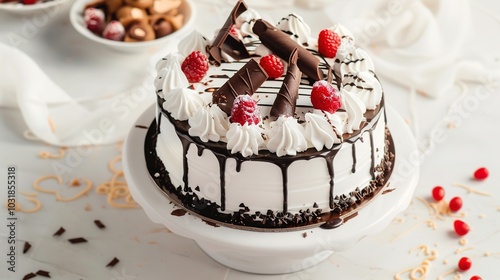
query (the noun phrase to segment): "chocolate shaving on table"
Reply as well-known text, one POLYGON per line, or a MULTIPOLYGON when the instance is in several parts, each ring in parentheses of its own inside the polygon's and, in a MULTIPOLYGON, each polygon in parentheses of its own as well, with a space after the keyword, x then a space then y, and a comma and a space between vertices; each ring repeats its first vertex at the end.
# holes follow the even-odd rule
POLYGON ((300 69, 310 80, 317 81, 323 79, 323 74, 319 66, 320 62, 319 59, 310 52, 291 39, 290 36, 269 23, 259 18, 255 23, 253 28, 253 32, 258 35, 262 43, 266 47, 283 60, 288 61, 290 56, 294 49, 298 49, 298 60, 297 64, 300 69))
POLYGON ((23 254, 27 253, 32 246, 29 242, 25 242, 24 245, 23 250, 23 254))
POLYGON ((239 60, 250 57, 249 53, 244 44, 238 37, 230 33, 231 28, 236 22, 237 17, 248 9, 247 6, 243 0, 239 0, 234 7, 223 26, 220 30, 213 42, 211 46, 207 46, 207 51, 209 55, 210 62, 216 65, 220 65, 222 61, 222 50, 230 56, 237 60, 239 60))
POLYGON ((23 280, 28 280, 36 277, 37 276, 36 274, 31 272, 31 273, 25 275, 22 279, 23 280))
POLYGON ((84 243, 88 242, 85 238, 81 237, 76 238, 68 239, 69 242, 73 244, 84 243))
POLYGON ((36 275, 48 278, 52 278, 50 276, 50 273, 47 271, 42 270, 38 270, 36 273, 36 275))
POLYGON ((65 231, 66 230, 62 227, 61 227, 52 235, 55 236, 61 236, 65 231))
POLYGON ((230 115, 234 100, 237 96, 246 94, 251 95, 268 79, 268 75, 254 59, 251 59, 223 85, 213 93, 212 100, 213 103, 218 105, 223 111, 230 115))
POLYGON ((108 267, 114 267, 120 260, 115 257, 105 266, 108 267))
POLYGON ((99 220, 94 220, 94 224, 100 229, 106 228, 106 226, 99 220))
POLYGON ((291 54, 289 59, 288 64, 287 72, 282 85, 276 97, 271 109, 270 115, 277 118, 282 115, 289 117, 294 116, 297 101, 299 92, 299 88, 301 80, 301 72, 297 65, 298 53, 297 47, 291 54))

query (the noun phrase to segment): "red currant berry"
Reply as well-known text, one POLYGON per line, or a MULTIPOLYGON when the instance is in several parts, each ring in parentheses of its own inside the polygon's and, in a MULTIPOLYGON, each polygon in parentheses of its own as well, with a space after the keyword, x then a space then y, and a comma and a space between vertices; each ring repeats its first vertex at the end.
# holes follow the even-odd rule
POLYGON ((475 275, 476 276, 473 276, 469 279, 472 280, 481 280, 483 279, 479 276, 475 275))
POLYGON ((460 220, 455 220, 454 225, 454 229, 456 233, 460 236, 466 235, 469 231, 470 229, 468 225, 464 222, 460 220))
POLYGON ((460 210, 462 206, 462 199, 459 197, 455 197, 451 199, 449 203, 449 207, 451 211, 456 212, 460 210))
POLYGON ((463 257, 459 260, 458 265, 459 269, 463 271, 469 270, 471 268, 472 262, 468 257, 463 257))
POLYGON ((445 194, 445 193, 444 189, 440 186, 437 186, 433 188, 432 193, 432 197, 433 195, 434 200, 439 201, 440 201, 444 198, 445 194))
POLYGON ((489 174, 488 168, 482 167, 478 169, 474 172, 474 178, 477 180, 483 180, 487 178, 489 174))

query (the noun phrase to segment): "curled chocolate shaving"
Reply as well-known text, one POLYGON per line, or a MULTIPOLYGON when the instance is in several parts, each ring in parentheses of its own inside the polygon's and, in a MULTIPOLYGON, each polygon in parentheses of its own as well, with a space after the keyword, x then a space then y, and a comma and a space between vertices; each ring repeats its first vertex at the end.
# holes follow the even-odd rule
POLYGON ((37 276, 36 274, 31 272, 31 273, 25 275, 22 279, 23 280, 28 280, 36 277, 37 276))
POLYGON ((84 243, 88 242, 85 238, 81 237, 76 238, 68 239, 69 242, 73 244, 84 243))
POLYGON ((219 66, 222 61, 222 51, 226 52, 229 55, 235 59, 238 60, 250 57, 250 56, 243 42, 236 36, 230 33, 231 28, 236 22, 237 17, 247 10, 248 8, 243 0, 239 0, 234 7, 223 26, 220 30, 213 42, 211 46, 207 47, 207 51, 210 56, 210 61, 215 64, 219 66))
POLYGON ((262 43, 266 47, 283 60, 288 61, 290 56, 295 49, 298 49, 298 60, 297 64, 301 71, 310 79, 314 81, 323 80, 323 74, 319 67, 320 62, 319 59, 310 52, 291 39, 289 35, 278 29, 269 23, 259 18, 255 23, 253 28, 253 32, 258 35, 262 43))
POLYGON ((212 102, 218 105, 226 114, 230 115, 234 100, 239 95, 247 94, 252 96, 260 86, 267 80, 268 76, 266 73, 255 60, 251 59, 221 87, 214 92, 212 98, 212 102))
POLYGON ((99 220, 94 220, 94 224, 100 229, 106 228, 106 226, 99 220))
POLYGON ((61 236, 65 231, 66 230, 62 227, 61 227, 52 235, 55 236, 61 236))
POLYGON ((298 55, 298 49, 296 48, 291 54, 289 59, 288 64, 287 72, 282 85, 274 102, 271 109, 270 115, 277 118, 282 115, 290 117, 295 114, 296 103, 298 98, 299 88, 301 80, 301 72, 297 65, 298 55))
POLYGON ((51 278, 50 273, 47 271, 42 270, 38 270, 36 273, 36 275, 48 278, 51 278))
POLYGON ((106 266, 107 267, 113 267, 118 263, 119 263, 120 260, 118 258, 114 257, 106 266))
POLYGON ((29 242, 25 242, 24 245, 23 250, 23 254, 27 253, 32 246, 29 242))

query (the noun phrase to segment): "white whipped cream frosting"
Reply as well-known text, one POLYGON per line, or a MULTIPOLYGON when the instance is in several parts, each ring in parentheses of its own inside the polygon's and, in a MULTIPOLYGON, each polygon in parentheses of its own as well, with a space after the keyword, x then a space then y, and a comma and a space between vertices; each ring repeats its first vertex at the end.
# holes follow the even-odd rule
POLYGON ((270 123, 271 129, 269 132, 269 140, 267 143, 267 148, 270 152, 275 153, 279 156, 290 155, 295 155, 299 152, 305 151, 307 148, 307 142, 304 133, 304 129, 298 122, 295 118, 282 115, 274 122, 270 123))
POLYGON ((189 82, 184 74, 181 69, 180 63, 177 55, 171 54, 161 60, 157 63, 158 73, 155 82, 156 91, 159 96, 163 98, 169 94, 172 90, 176 89, 185 88, 189 86, 189 82))
POLYGON ((241 36, 241 40, 246 43, 254 40, 258 39, 258 37, 253 31, 253 27, 256 21, 256 20, 261 18, 260 14, 255 10, 253 9, 248 9, 239 16, 236 20, 236 26, 239 31, 239 33, 241 36))
POLYGON ((202 97, 196 91, 186 88, 177 88, 170 91, 169 93, 164 95, 165 101, 162 108, 171 113, 172 117, 177 120, 181 120, 182 121, 187 120, 198 110, 204 105, 202 97))
POLYGON ((352 33, 346 27, 341 24, 337 24, 330 28, 332 30, 339 35, 342 41, 351 41, 353 44, 354 42, 354 37, 352 33))
POLYGON ((321 151, 325 147, 329 149, 333 147, 334 144, 338 144, 342 142, 342 136, 344 128, 344 124, 342 120, 339 115, 335 114, 331 114, 327 112, 315 109, 312 113, 306 113, 305 116, 306 123, 305 126, 305 135, 306 139, 317 151, 321 151))
POLYGON ((276 26, 279 29, 290 35, 290 36, 294 41, 303 46, 309 46, 313 45, 314 40, 312 39, 310 27, 306 24, 302 17, 294 13, 292 13, 280 20, 276 26))
POLYGON ((341 76, 344 76, 353 73, 364 71, 375 71, 374 63, 365 50, 355 47, 349 50, 345 57, 340 63, 340 72, 341 76))
POLYGON ((215 104, 210 106, 203 106, 197 110, 191 118, 189 118, 189 122, 190 128, 188 132, 190 136, 197 136, 204 142, 212 141, 217 142, 227 135, 226 134, 229 129, 229 122, 227 114, 218 107, 219 106, 215 104))
POLYGON ((353 133, 354 130, 359 130, 361 123, 365 120, 364 115, 367 109, 364 102, 355 94, 348 91, 343 88, 341 91, 341 109, 345 110, 347 114, 347 121, 345 127, 345 132, 349 133, 353 133))
POLYGON ((371 110, 375 109, 380 103, 382 97, 383 91, 382 87, 378 79, 376 78, 374 73, 370 71, 363 71, 359 72, 355 72, 348 75, 344 76, 342 83, 345 90, 350 92, 354 94, 363 101, 367 109, 371 110))
POLYGON ((206 46, 207 48, 208 43, 207 39, 200 33, 198 31, 194 30, 193 30, 190 34, 181 40, 178 45, 178 49, 179 53, 185 57, 187 57, 191 52, 195 51, 199 51, 206 55, 207 55, 206 46))
POLYGON ((245 158, 254 154, 258 154, 258 150, 265 147, 265 142, 263 136, 262 137, 264 130, 260 126, 253 124, 250 125, 246 123, 243 126, 238 123, 232 123, 226 135, 227 143, 227 149, 232 151, 230 153, 241 153, 245 158))

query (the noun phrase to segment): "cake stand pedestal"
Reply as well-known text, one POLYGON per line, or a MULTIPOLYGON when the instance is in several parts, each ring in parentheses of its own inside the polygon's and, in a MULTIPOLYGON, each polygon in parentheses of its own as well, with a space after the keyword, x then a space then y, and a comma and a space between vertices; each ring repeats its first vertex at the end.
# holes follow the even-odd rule
POLYGON ((337 228, 328 230, 319 227, 285 232, 257 232, 237 229, 221 226, 217 227, 207 224, 199 218, 191 215, 175 216, 171 214, 177 208, 157 186, 150 177, 146 165, 144 153, 144 143, 148 127, 156 115, 154 104, 139 118, 126 139, 124 147, 123 162, 126 179, 133 197, 142 207, 150 219, 155 223, 162 224, 178 235, 194 240, 202 250, 219 263, 241 271, 264 274, 279 274, 290 273, 309 268, 328 258, 332 253, 348 249, 365 236, 379 233, 401 212, 408 207, 418 181, 419 173, 418 150, 412 134, 403 119, 390 107, 387 111, 388 126, 394 141, 396 157, 391 177, 381 194, 360 210, 356 217, 337 228))

